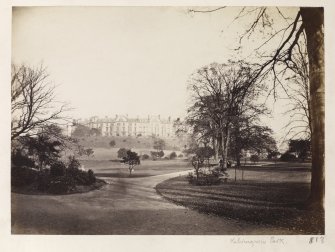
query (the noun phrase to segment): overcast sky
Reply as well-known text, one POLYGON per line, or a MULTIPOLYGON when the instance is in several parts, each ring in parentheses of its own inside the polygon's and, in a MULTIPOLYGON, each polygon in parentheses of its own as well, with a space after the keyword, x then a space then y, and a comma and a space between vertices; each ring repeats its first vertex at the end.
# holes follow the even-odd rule
MULTIPOLYGON (((92 116, 112 116, 116 114, 126 114, 133 116, 161 115, 164 117, 171 116, 175 118, 185 115, 187 104, 186 80, 196 69, 213 62, 223 63, 234 57, 247 57, 249 52, 247 47, 238 55, 233 49, 237 47, 238 36, 247 26, 249 22, 232 22, 241 8, 231 8, 212 13, 202 14, 189 14, 187 8, 155 7, 21 7, 14 9, 12 35, 12 61, 17 64, 24 63, 33 66, 43 64, 49 72, 51 81, 57 85, 58 100, 68 101, 75 110, 71 113, 78 118, 84 118, 92 116)), ((269 124, 277 131, 284 125, 281 119, 282 105, 275 109, 275 120, 269 124)), ((254 40, 247 43, 259 43, 254 40)), ((296 9, 287 10, 294 13, 296 9)))

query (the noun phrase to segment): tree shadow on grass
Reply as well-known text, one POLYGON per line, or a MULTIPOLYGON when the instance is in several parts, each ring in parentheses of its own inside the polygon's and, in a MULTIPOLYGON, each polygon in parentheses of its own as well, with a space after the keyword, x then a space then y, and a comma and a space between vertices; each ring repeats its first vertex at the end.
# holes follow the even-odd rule
POLYGON ((195 186, 188 183, 185 177, 181 177, 164 181, 156 187, 157 191, 165 198, 177 204, 185 206, 209 214, 213 214, 230 218, 247 221, 259 224, 277 226, 287 228, 303 234, 324 234, 324 212, 304 208, 304 203, 309 194, 310 183, 285 182, 245 181, 237 183, 232 182, 224 184, 212 186, 195 186))

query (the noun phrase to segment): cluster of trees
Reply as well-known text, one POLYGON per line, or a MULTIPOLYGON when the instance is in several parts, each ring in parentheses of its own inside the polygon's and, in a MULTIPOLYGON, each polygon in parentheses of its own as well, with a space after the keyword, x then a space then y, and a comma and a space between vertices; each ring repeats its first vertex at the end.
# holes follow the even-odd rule
POLYGON ((84 125, 80 124, 76 124, 75 127, 74 131, 72 132, 72 136, 78 138, 93 136, 99 136, 101 135, 101 131, 95 128, 90 128, 84 125))
POLYGON ((272 135, 272 130, 266 126, 260 125, 260 116, 269 113, 263 104, 257 104, 256 100, 262 93, 266 89, 263 84, 255 79, 253 70, 251 66, 245 62, 241 61, 236 62, 230 61, 226 64, 213 63, 197 70, 191 77, 188 83, 188 88, 191 94, 193 100, 193 104, 188 110, 188 115, 184 123, 179 120, 179 130, 184 129, 185 124, 191 127, 192 137, 194 141, 187 151, 195 153, 200 150, 199 146, 207 147, 210 146, 213 151, 212 155, 216 159, 222 159, 223 169, 227 168, 228 157, 235 159, 239 167, 242 154, 242 150, 252 150, 258 153, 265 152, 276 151, 276 143, 272 135))
POLYGON ((34 68, 23 65, 20 66, 12 65, 11 91, 12 115, 11 140, 12 142, 12 154, 19 153, 33 159, 40 171, 41 170, 67 152, 73 155, 80 156, 84 155, 91 156, 95 152, 91 149, 86 149, 79 145, 77 139, 64 135, 62 127, 62 123, 66 123, 68 118, 64 116, 64 112, 68 110, 68 105, 63 103, 58 107, 59 102, 55 99, 55 87, 50 84, 46 70, 42 67, 38 68, 34 68))
POLYGON ((291 139, 289 142, 289 149, 282 155, 280 159, 283 161, 301 161, 303 162, 308 159, 311 158, 311 141, 307 139, 291 139))
POLYGON ((76 157, 85 155, 92 156, 94 152, 92 149, 86 149, 79 145, 77 139, 64 135, 61 126, 68 119, 62 115, 67 109, 67 105, 62 103, 60 107, 55 99, 54 88, 48 81, 48 75, 43 67, 38 68, 34 68, 23 65, 19 66, 12 65, 11 93, 12 116, 11 139, 12 182, 16 185, 24 185, 27 183, 38 183, 37 187, 43 190, 55 190, 55 193, 60 192, 66 192, 72 188, 78 183, 90 183, 95 181, 92 170, 88 173, 79 171, 80 164, 76 157), (66 163, 65 155, 69 157, 69 161, 66 163), (56 172, 63 169, 70 168, 63 172, 56 172), (56 185, 61 185, 61 188, 55 188, 56 185), (28 174, 32 176, 24 176, 28 174))
POLYGON ((161 151, 151 151, 150 154, 153 160, 159 159, 163 158, 165 154, 164 151, 160 150, 161 151))

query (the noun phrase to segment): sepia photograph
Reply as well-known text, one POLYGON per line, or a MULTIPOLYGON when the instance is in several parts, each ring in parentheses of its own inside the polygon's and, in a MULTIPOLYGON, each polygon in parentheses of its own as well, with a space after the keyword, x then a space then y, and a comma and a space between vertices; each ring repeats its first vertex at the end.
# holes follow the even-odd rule
POLYGON ((331 30, 335 20, 334 5, 327 0, 313 1, 216 1, 157 1, 79 0, 66 2, 62 0, 8 0, 0 3, 0 82, 1 86, 0 155, 0 251, 136 251, 141 252, 196 251, 335 251, 335 242, 332 238, 335 233, 335 191, 332 184, 335 149, 333 98, 334 91, 335 37, 331 30))
POLYGON ((228 6, 191 7, 136 6, 14 6, 12 12, 11 95, 11 234, 114 235, 325 235, 325 108, 324 7, 228 6))

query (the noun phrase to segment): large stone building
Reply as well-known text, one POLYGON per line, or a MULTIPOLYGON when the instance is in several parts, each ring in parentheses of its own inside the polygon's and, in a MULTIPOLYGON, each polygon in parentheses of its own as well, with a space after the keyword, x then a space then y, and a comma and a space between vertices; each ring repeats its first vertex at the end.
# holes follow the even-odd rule
MULTIPOLYGON (((98 129, 101 133, 102 136, 155 136, 163 138, 171 138, 175 136, 175 130, 173 124, 173 122, 170 117, 167 119, 163 119, 159 116, 149 116, 146 118, 130 118, 125 115, 117 115, 113 118, 106 117, 104 118, 93 117, 87 120, 77 122, 84 125, 92 129, 98 129)), ((74 129, 70 129, 71 132, 74 129)))

